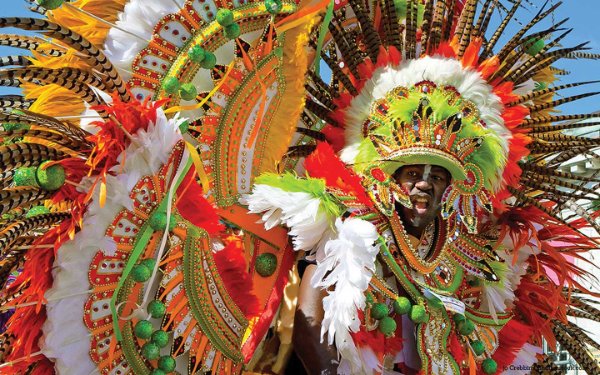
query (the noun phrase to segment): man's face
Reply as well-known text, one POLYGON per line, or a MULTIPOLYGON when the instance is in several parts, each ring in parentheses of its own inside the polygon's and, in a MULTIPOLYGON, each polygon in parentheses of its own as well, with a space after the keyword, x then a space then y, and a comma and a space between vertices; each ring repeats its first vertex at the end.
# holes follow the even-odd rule
POLYGON ((418 164, 420 165, 409 165, 399 168, 394 174, 395 181, 400 185, 409 193, 410 199, 413 205, 412 209, 402 206, 399 208, 399 212, 404 222, 405 226, 413 227, 413 229, 423 230, 440 212, 442 195, 450 183, 451 178, 449 173, 445 168, 437 166, 418 164))

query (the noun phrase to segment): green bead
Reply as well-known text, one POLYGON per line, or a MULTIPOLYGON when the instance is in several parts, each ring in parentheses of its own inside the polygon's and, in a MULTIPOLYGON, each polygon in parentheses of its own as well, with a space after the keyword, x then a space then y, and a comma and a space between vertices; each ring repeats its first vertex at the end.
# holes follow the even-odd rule
POLYGON ((479 340, 474 340, 476 341, 471 342, 471 347, 476 356, 478 356, 482 355, 485 351, 485 347, 483 342, 479 340))
POLYGON ((152 300, 148 305, 147 310, 150 315, 154 318, 162 318, 164 315, 166 311, 166 306, 161 301, 157 300, 152 300))
MULTIPOLYGON (((167 222, 167 215, 164 211, 160 211, 156 210, 150 217, 148 222, 151 228, 156 231, 162 231, 166 228, 167 222)), ((169 231, 171 231, 175 228, 176 224, 176 219, 172 215, 169 221, 169 231)))
POLYGON ((158 366, 159 368, 167 373, 169 373, 174 371, 176 366, 176 362, 174 358, 170 356, 161 356, 159 360, 158 361, 158 366))
POLYGON ((456 325, 460 324, 460 323, 465 321, 466 319, 464 315, 457 313, 453 315, 453 321, 454 321, 456 325))
POLYGON ((466 320, 458 324, 458 330, 461 335, 465 335, 465 336, 469 335, 473 332, 475 328, 474 323, 470 320, 466 320))
POLYGON ((216 57, 213 52, 207 51, 206 50, 205 56, 204 58, 200 64, 202 68, 207 69, 212 69, 215 67, 216 63, 216 57))
POLYGON ((401 296, 396 299, 393 304, 393 308, 395 312, 396 313, 401 315, 406 314, 411 310, 412 304, 410 300, 408 298, 401 296))
POLYGON ((544 49, 545 45, 545 41, 541 38, 536 39, 538 40, 530 40, 525 43, 526 49, 526 53, 530 55, 530 56, 534 56, 536 55, 544 49))
POLYGON ((170 94, 174 94, 178 92, 180 88, 181 84, 177 78, 175 77, 167 77, 163 82, 162 87, 166 93, 170 94))
POLYGON ((498 366, 497 365, 496 361, 490 358, 486 358, 482 363, 482 368, 484 373, 489 374, 495 374, 497 371, 498 366))
POLYGON ((26 214, 25 217, 28 218, 43 214, 49 213, 50 211, 47 207, 43 206, 35 206, 31 208, 30 208, 26 214))
POLYGON ((154 360, 158 358, 160 354, 160 348, 155 344, 151 342, 146 342, 142 347, 142 354, 146 359, 150 360, 154 360))
POLYGON ((48 10, 53 10, 59 7, 63 4, 63 0, 37 0, 38 5, 48 10))
POLYGON ((277 14, 281 11, 282 7, 282 3, 281 0, 265 0, 265 6, 267 11, 272 14, 277 14))
POLYGON ((241 33, 241 29, 239 25, 236 23, 231 24, 225 27, 225 36, 229 39, 235 39, 239 37, 241 33))
POLYGON ((182 99, 190 101, 195 99, 197 95, 197 90, 196 86, 192 83, 186 83, 182 85, 181 86, 179 92, 182 99))
POLYGON ((276 271, 277 265, 277 259, 275 255, 271 253, 265 253, 258 255, 255 261, 255 269, 258 274, 263 277, 268 277, 272 275, 276 271))
POLYGON ((216 16, 216 20, 220 25, 225 27, 230 25, 232 24, 234 20, 233 13, 231 10, 222 8, 218 10, 216 16))
POLYGON ((379 321, 379 325, 378 327, 379 331, 385 335, 386 336, 392 336, 396 330, 397 326, 397 325, 396 321, 392 318, 388 316, 385 317, 379 321))
POLYGON ((413 305, 410 310, 409 314, 409 318, 414 322, 418 324, 427 322, 429 318, 426 312, 426 310, 424 306, 420 305, 413 305))
POLYGON ((13 177, 13 181, 16 186, 35 186, 35 187, 39 186, 36 177, 35 178, 37 167, 22 167, 15 170, 13 177))
POLYGON ((373 319, 380 320, 384 318, 389 315, 389 311, 387 305, 383 303, 375 303, 371 308, 371 316, 373 319))
POLYGON ((162 371, 164 370, 158 369, 154 369, 151 371, 151 375, 166 375, 166 372, 162 371))
POLYGON ((141 264, 139 264, 134 266, 131 272, 133 279, 137 282, 146 282, 151 276, 152 272, 153 271, 146 266, 141 264))
POLYGON ((158 330, 153 333, 152 332, 151 341, 155 344, 160 348, 166 347, 169 341, 169 336, 167 332, 160 330, 158 330))
POLYGON ((60 164, 55 164, 49 167, 45 168, 45 165, 50 161, 42 163, 37 169, 36 172, 36 178, 40 187, 45 190, 53 191, 57 190, 63 186, 66 180, 66 176, 64 168, 60 164))
POLYGON ((188 54, 189 58, 195 63, 201 63, 205 58, 206 52, 201 46, 197 45, 189 49, 188 54))
POLYGON ((147 320, 141 320, 135 325, 134 330, 134 334, 138 337, 142 339, 149 339, 152 335, 153 330, 154 330, 153 326, 151 322, 147 320))

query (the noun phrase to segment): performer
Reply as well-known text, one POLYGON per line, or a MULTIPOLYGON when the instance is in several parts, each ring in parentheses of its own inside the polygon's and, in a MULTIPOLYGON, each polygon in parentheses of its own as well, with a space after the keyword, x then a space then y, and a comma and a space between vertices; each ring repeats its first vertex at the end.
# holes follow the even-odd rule
POLYGON ((31 50, 31 55, 0 58, 0 84, 21 88, 22 94, 1 97, 0 168, 0 310, 5 331, 0 335, 0 374, 198 374, 283 373, 293 345, 310 372, 357 374, 400 373, 446 374, 499 373, 512 365, 532 368, 532 374, 558 370, 541 350, 542 340, 567 350, 588 373, 600 373, 585 345, 598 346, 570 317, 600 321, 600 314, 583 280, 590 275, 573 262, 597 247, 597 172, 583 176, 558 169, 567 161, 594 160, 599 139, 571 132, 591 125, 579 122, 598 114, 554 114, 559 106, 594 94, 557 97, 564 89, 589 86, 595 82, 553 83, 568 72, 554 67, 561 58, 598 58, 582 45, 571 46, 564 40, 563 21, 553 23, 555 5, 485 0, 330 1, 326 0, 75 0, 27 0, 40 18, 0 18, 0 27, 27 30, 27 35, 1 34, 0 44, 31 50), (298 286, 296 259, 311 263, 298 286), (519 7, 529 7, 534 18, 524 21, 519 7), (498 13, 503 20, 493 31, 487 27, 498 13), (506 34, 517 17, 521 25, 515 35, 506 34))

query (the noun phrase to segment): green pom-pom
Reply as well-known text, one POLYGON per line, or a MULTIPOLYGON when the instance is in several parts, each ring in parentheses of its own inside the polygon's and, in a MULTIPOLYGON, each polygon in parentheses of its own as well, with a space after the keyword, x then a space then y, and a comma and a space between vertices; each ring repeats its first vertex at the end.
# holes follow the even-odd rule
POLYGON ((207 51, 206 50, 205 56, 204 58, 200 64, 202 68, 207 69, 212 69, 215 67, 216 63, 216 57, 213 52, 207 51))
POLYGON ((428 318, 425 307, 421 305, 413 305, 410 310, 409 314, 409 318, 414 322, 418 324, 427 322, 428 318))
POLYGON ((392 336, 396 330, 397 326, 397 325, 396 321, 392 318, 388 316, 387 316, 380 320, 378 328, 380 332, 384 334, 386 336, 392 336))
POLYGON ((60 165, 56 164, 46 168, 45 169, 45 165, 50 161, 42 163, 37 169, 36 172, 36 178, 40 187, 45 190, 53 191, 58 189, 63 186, 66 180, 66 176, 64 168, 60 165))
POLYGON ((235 39, 239 37, 241 33, 241 29, 239 25, 236 23, 231 24, 225 27, 225 36, 229 39, 235 39))
POLYGON ((201 63, 205 58, 206 52, 201 46, 197 45, 189 49, 188 54, 189 58, 195 63, 201 63))
POLYGON ((222 8, 217 11, 216 17, 216 21, 222 26, 226 27, 232 24, 233 24, 234 19, 232 10, 222 8))
POLYGON ((59 7, 63 4, 63 0, 37 0, 38 5, 48 10, 53 10, 59 7))
POLYGON ((154 318, 162 318, 164 315, 166 311, 166 306, 161 301, 157 300, 152 300, 148 305, 147 310, 150 315, 154 318))
MULTIPOLYGON (((166 228, 167 222, 167 214, 163 211, 156 211, 149 217, 149 224, 152 229, 156 231, 162 231, 166 228)), ((176 221, 174 216, 171 216, 169 222, 169 231, 172 231, 176 225, 176 221)))
POLYGON ((371 316, 373 319, 380 320, 384 318, 389 315, 389 311, 387 305, 383 303, 375 303, 371 308, 371 316))
POLYGON ((183 121, 179 126, 179 129, 182 134, 187 133, 189 130, 189 121, 185 120, 187 121, 183 121))
POLYGON ((158 358, 160 354, 160 349, 157 345, 152 342, 146 342, 142 347, 142 354, 146 359, 150 360, 154 360, 158 358))
POLYGON ((153 270, 156 264, 156 260, 153 258, 148 258, 143 260, 139 263, 147 267, 151 270, 153 270))
POLYGON ((471 347, 476 356, 478 356, 482 355, 485 351, 485 347, 483 342, 479 340, 476 340, 471 343, 471 347))
POLYGON ((496 361, 490 358, 486 358, 482 363, 482 368, 484 373, 489 374, 495 374, 497 371, 498 366, 497 365, 496 361))
POLYGON ((178 92, 180 88, 181 84, 177 78, 175 77, 167 77, 163 82, 162 87, 165 92, 169 94, 174 94, 178 92))
POLYGON ((408 298, 404 297, 399 297, 394 301, 393 306, 395 313, 400 314, 400 315, 407 314, 410 310, 412 306, 411 302, 408 298))
POLYGON ((271 276, 275 271, 277 267, 277 259, 275 255, 271 253, 263 253, 258 256, 255 261, 255 267, 256 271, 260 276, 267 277, 271 276))
POLYGON ((138 337, 142 339, 149 339, 152 335, 153 330, 154 330, 153 326, 151 322, 147 320, 141 320, 135 325, 134 330, 134 334, 138 337))
POLYGON ((465 321, 466 319, 464 315, 457 313, 453 315, 453 319, 456 325, 460 324, 460 323, 465 321))
POLYGON ((153 333, 152 332, 151 341, 155 344, 160 348, 166 347, 169 341, 169 336, 167 332, 160 330, 158 330, 153 333))
POLYGON ((272 14, 277 14, 281 11, 282 7, 282 1, 280 0, 265 0, 265 6, 267 11, 272 14))
POLYGON ((139 264, 134 266, 131 272, 133 279, 137 282, 146 282, 151 276, 152 272, 153 271, 146 266, 141 264, 139 264))
POLYGON ((158 369, 153 369, 150 374, 153 375, 166 375, 166 372, 162 371, 164 370, 158 369))
POLYGON ((43 214, 49 213, 50 211, 47 207, 43 206, 35 206, 31 208, 30 208, 28 212, 26 213, 25 217, 28 218, 43 214))
POLYGON ((470 320, 466 320, 458 324, 458 330, 461 335, 465 335, 465 336, 469 335, 473 332, 475 328, 474 323, 470 320))
POLYGON ((190 101, 195 99, 197 95, 197 90, 196 86, 192 83, 186 83, 182 85, 181 86, 179 92, 182 99, 190 101))
POLYGON ((530 55, 530 56, 534 56, 538 54, 545 47, 545 43, 543 39, 539 38, 535 40, 530 40, 525 43, 526 49, 526 53, 530 55))
POLYGON ((167 373, 173 372, 175 370, 176 364, 175 360, 173 357, 169 356, 162 356, 158 361, 158 366, 159 368, 167 373))
POLYGON ((39 186, 37 180, 35 176, 37 167, 21 167, 16 170, 13 176, 13 181, 16 186, 35 186, 35 187, 39 186))

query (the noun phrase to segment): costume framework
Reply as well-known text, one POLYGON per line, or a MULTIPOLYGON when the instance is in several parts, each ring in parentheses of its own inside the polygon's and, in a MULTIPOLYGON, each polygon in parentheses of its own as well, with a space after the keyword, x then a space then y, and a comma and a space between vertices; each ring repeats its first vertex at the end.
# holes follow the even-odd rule
POLYGON ((33 31, 25 35, 0 34, 0 44, 31 50, 31 55, 0 58, 0 84, 21 88, 24 95, 2 97, 0 144, 0 274, 3 329, 0 340, 0 373, 125 374, 278 372, 287 347, 267 359, 265 337, 294 313, 294 304, 281 303, 293 293, 294 264, 300 253, 318 263, 312 285, 326 290, 322 336, 340 355, 339 373, 366 374, 402 372, 407 348, 414 345, 422 374, 495 374, 512 365, 531 367, 531 373, 562 373, 541 350, 543 341, 565 348, 588 374, 600 373, 588 347, 600 348, 571 318, 600 321, 595 294, 581 282, 594 277, 575 264, 598 246, 598 174, 593 168, 584 176, 559 169, 574 158, 597 159, 598 139, 578 134, 597 125, 598 114, 558 114, 561 105, 597 94, 586 91, 563 97, 563 89, 585 90, 596 82, 562 82, 567 72, 554 66, 562 59, 598 59, 584 44, 565 46, 566 20, 548 24, 560 2, 448 0, 252 1, 230 0, 42 0, 29 2, 40 18, 0 18, 0 27, 33 31), (393 177, 400 166, 430 163, 445 168, 453 179, 443 196, 440 212, 419 246, 412 243, 397 210, 415 205, 407 191, 393 177), (511 34, 508 30, 520 8, 530 9, 533 16, 511 34), (489 26, 499 13, 502 19, 495 31, 489 26), (410 329, 414 343, 404 339, 410 329))

